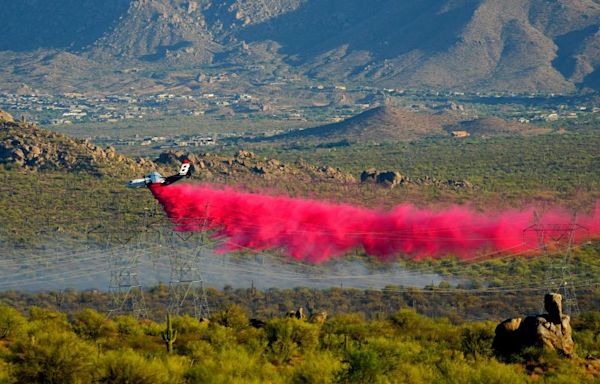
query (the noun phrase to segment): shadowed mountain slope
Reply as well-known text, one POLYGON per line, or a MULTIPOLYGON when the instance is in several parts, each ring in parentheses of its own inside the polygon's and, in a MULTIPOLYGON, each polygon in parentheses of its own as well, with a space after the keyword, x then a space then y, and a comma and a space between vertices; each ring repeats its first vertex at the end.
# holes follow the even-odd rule
MULTIPOLYGON (((78 3, 72 0, 12 2, 4 1, 0 18, 1 50, 28 51, 39 49, 65 49, 78 53, 83 47, 88 57, 106 64, 135 62, 138 66, 150 65, 167 71, 175 66, 214 65, 228 68, 231 63, 249 65, 284 61, 289 70, 320 79, 366 83, 389 87, 422 87, 447 89, 570 92, 580 88, 598 88, 600 84, 600 3, 594 0, 422 0, 413 1, 377 0, 228 0, 220 2, 205 0, 111 0, 100 3, 87 0, 78 3)), ((27 77, 27 72, 17 72, 18 76, 27 77)), ((2 61, 2 67, 16 64, 2 61)))

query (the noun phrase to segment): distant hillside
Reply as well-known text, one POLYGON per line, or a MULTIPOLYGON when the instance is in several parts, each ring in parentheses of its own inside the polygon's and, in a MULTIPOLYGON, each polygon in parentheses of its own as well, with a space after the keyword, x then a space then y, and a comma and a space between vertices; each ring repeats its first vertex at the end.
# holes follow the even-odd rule
MULTIPOLYGON (((21 56, 12 54, 0 58, 0 79, 17 76, 19 81, 35 87, 60 81, 60 77, 48 79, 35 74, 42 67, 56 65, 55 61, 31 60, 32 51, 61 49, 100 62, 109 70, 125 63, 153 69, 129 75, 130 80, 122 83, 127 87, 154 79, 155 70, 167 72, 186 66, 209 64, 229 71, 232 64, 263 66, 275 63, 297 74, 334 81, 349 81, 388 87, 421 87, 446 89, 569 92, 585 87, 600 89, 600 3, 596 0, 435 0, 413 1, 379 0, 228 0, 217 2, 206 0, 112 0, 103 2, 63 0, 51 1, 31 0, 26 2, 4 1, 0 15, 0 50, 22 52, 26 65, 24 71, 21 56)), ((97 71, 91 63, 73 61, 82 72, 97 71)), ((72 83, 78 86, 92 79, 74 72, 72 83)))
POLYGON ((470 135, 478 137, 488 137, 500 135, 512 135, 527 134, 546 133, 550 131, 549 128, 534 126, 513 121, 509 121, 495 117, 488 117, 471 120, 462 121, 446 129, 456 131, 467 131, 470 135))
POLYGON ((283 134, 266 138, 265 141, 280 141, 309 140, 330 142, 345 140, 351 142, 393 142, 412 141, 429 137, 447 137, 457 131, 463 131, 474 137, 487 137, 500 135, 517 134, 540 133, 550 131, 547 129, 493 117, 472 119, 451 111, 431 112, 418 112, 386 106, 382 106, 368 110, 341 122, 300 130, 293 131, 283 134))
POLYGON ((415 112, 386 106, 381 106, 366 111, 358 115, 337 123, 292 132, 269 138, 273 140, 286 139, 297 139, 340 140, 345 140, 356 142, 401 141, 409 141, 431 136, 438 136, 446 134, 444 127, 458 121, 458 117, 444 112, 436 114, 415 112))

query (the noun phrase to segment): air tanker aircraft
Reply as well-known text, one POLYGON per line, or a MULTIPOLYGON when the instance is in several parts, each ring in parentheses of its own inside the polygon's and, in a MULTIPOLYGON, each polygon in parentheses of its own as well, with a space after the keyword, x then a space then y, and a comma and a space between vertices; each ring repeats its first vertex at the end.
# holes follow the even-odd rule
POLYGON ((166 177, 166 178, 161 175, 157 172, 152 172, 143 178, 137 179, 132 180, 128 182, 127 186, 131 188, 137 188, 154 185, 167 186, 185 177, 189 178, 192 174, 191 165, 189 160, 184 160, 178 173, 178 174, 166 177))

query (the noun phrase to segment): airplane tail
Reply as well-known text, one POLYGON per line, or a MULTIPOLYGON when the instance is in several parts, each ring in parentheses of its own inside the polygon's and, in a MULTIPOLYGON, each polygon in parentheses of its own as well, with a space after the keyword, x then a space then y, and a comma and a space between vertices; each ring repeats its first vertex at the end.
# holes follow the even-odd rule
POLYGON ((182 176, 191 177, 192 172, 191 169, 191 165, 188 159, 184 160, 179 171, 178 175, 182 176))

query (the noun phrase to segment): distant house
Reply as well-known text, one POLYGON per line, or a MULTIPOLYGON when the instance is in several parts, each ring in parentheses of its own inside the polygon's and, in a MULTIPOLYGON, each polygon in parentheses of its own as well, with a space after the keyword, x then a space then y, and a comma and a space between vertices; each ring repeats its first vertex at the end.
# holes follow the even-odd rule
POLYGON ((470 136, 470 134, 468 131, 460 130, 458 131, 453 131, 451 132, 453 136, 453 137, 458 138, 465 138, 470 136))

